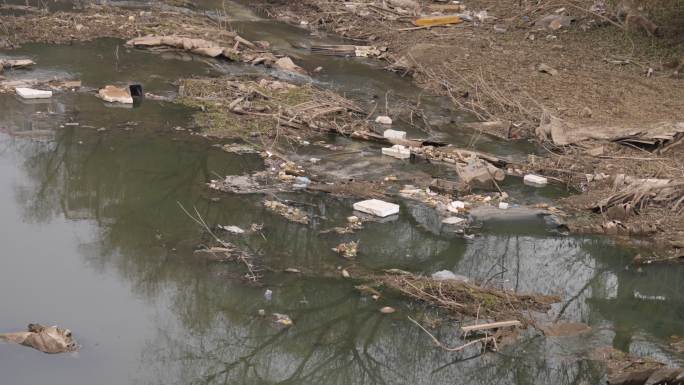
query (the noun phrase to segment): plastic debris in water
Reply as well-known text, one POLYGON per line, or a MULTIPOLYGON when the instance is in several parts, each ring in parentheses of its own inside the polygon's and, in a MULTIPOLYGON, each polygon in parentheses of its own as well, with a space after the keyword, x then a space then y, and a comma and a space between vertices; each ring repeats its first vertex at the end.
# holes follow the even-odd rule
POLYGON ((276 324, 284 327, 288 327, 293 325, 293 322, 289 316, 284 314, 277 313, 273 313, 273 320, 276 324))

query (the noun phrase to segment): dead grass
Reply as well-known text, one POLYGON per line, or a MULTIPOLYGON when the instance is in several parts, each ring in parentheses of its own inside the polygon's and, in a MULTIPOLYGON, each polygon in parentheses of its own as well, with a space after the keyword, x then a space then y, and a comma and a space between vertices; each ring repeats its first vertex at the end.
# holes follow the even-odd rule
POLYGON ((395 290, 406 296, 443 309, 454 315, 470 317, 489 317, 497 319, 518 319, 524 322, 528 318, 523 314, 530 311, 545 312, 549 310, 552 303, 557 302, 561 299, 555 296, 533 295, 523 295, 511 292, 485 288, 464 282, 445 280, 447 281, 438 281, 431 278, 407 274, 409 275, 386 275, 381 282, 388 288, 395 290))
POLYGON ((153 7, 141 14, 139 10, 99 5, 90 5, 78 12, 33 13, 19 16, 2 16, 0 27, 0 40, 7 39, 12 47, 29 42, 54 43, 67 43, 73 41, 86 41, 106 37, 126 39, 150 34, 159 35, 175 35, 182 34, 190 37, 203 38, 210 36, 217 42, 226 42, 232 44, 235 33, 200 13, 171 11, 153 7))
POLYGON ((223 77, 207 79, 184 79, 180 81, 182 96, 177 102, 199 109, 195 116, 196 123, 208 135, 226 138, 244 138, 248 136, 276 140, 280 138, 306 137, 322 133, 333 132, 348 135, 358 129, 366 130, 368 126, 363 111, 352 102, 330 91, 320 89, 310 85, 296 85, 271 79, 251 77, 223 77))
MULTIPOLYGON (((420 85, 431 91, 450 96, 456 107, 473 111, 482 119, 512 121, 522 128, 522 134, 530 134, 545 109, 569 121, 596 126, 651 123, 658 121, 684 119, 684 89, 681 85, 682 79, 673 76, 670 64, 682 58, 682 35, 674 32, 681 24, 681 3, 673 0, 652 0, 653 20, 667 26, 665 36, 658 38, 624 31, 609 15, 598 15, 589 11, 593 0, 566 0, 505 2, 493 0, 474 0, 467 2, 468 9, 475 11, 485 10, 495 18, 479 25, 468 23, 428 30, 399 31, 410 26, 411 18, 368 9, 368 17, 351 13, 342 3, 320 0, 305 0, 300 2, 280 2, 270 9, 272 15, 295 22, 306 19, 314 28, 323 28, 354 39, 366 40, 375 45, 389 47, 388 62, 410 63, 414 67, 398 73, 411 74, 420 85), (532 26, 532 22, 563 7, 576 20, 572 26, 558 31, 542 31, 532 26), (557 69, 559 74, 555 77, 536 70, 541 62, 557 69), (649 67, 655 71, 653 77, 646 77, 649 67)), ((424 10, 431 3, 423 0, 424 10)))

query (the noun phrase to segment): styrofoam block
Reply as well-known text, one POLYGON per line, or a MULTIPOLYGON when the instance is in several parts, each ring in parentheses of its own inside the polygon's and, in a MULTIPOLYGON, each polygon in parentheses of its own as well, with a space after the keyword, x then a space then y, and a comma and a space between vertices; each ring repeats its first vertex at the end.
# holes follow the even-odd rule
POLYGON ((391 118, 387 116, 378 116, 375 121, 377 123, 385 125, 392 125, 393 122, 391 118))
POLYGON ((23 98, 28 99, 37 99, 48 98, 52 97, 52 91, 48 91, 40 90, 29 88, 18 87, 14 89, 18 95, 23 98))
POLYGON ((383 135, 385 138, 392 139, 396 139, 405 140, 406 138, 406 133, 405 131, 401 131, 389 129, 388 129, 384 131, 383 135))
POLYGON ((400 206, 399 205, 383 201, 376 199, 372 199, 354 203, 353 206, 354 210, 362 212, 380 217, 385 217, 399 213, 400 206))
POLYGON ((406 159, 410 158, 411 154, 410 149, 405 147, 401 145, 395 145, 389 148, 382 148, 382 154, 393 157, 399 159, 406 159))
POLYGON ((544 177, 532 174, 528 174, 524 176, 524 183, 528 185, 539 186, 543 186, 547 185, 548 181, 548 179, 544 177))

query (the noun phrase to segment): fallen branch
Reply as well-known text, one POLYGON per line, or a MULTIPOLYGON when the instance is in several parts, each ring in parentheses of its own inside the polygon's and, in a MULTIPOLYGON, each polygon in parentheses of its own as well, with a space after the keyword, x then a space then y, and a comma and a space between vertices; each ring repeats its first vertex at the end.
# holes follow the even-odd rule
POLYGON ((451 348, 446 346, 442 343, 433 335, 415 320, 408 316, 407 318, 416 325, 427 334, 428 334, 435 344, 446 351, 453 352, 458 352, 463 350, 471 346, 479 343, 483 343, 483 352, 486 348, 488 343, 493 343, 491 344, 495 346, 493 350, 496 350, 496 338, 493 336, 487 336, 470 341, 460 346, 451 348))
POLYGON ((189 213, 181 203, 177 202, 179 206, 186 215, 211 235, 214 240, 222 246, 218 247, 208 248, 205 252, 216 254, 220 253, 225 255, 225 260, 236 260, 244 265, 248 271, 246 278, 252 282, 257 282, 261 277, 258 273, 258 271, 253 263, 250 255, 244 252, 231 243, 223 241, 214 233, 201 216, 196 207, 194 209, 196 217, 189 213))

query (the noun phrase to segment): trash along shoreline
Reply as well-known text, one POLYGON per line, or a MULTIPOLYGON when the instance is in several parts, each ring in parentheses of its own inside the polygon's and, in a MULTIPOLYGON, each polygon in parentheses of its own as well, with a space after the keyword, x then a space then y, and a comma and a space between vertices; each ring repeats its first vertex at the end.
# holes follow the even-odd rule
MULTIPOLYGON (((376 47, 372 56, 388 63, 387 69, 412 78, 422 89, 449 97, 456 108, 463 108, 475 113, 483 122, 465 124, 483 133, 511 141, 527 138, 539 142, 543 151, 530 157, 521 169, 547 178, 550 183, 566 186, 575 195, 558 201, 557 206, 566 213, 566 228, 573 232, 616 236, 622 242, 643 245, 644 240, 656 249, 650 256, 638 255, 635 263, 684 261, 684 221, 681 183, 684 152, 684 94, 680 94, 682 53, 662 52, 672 63, 667 65, 647 52, 632 52, 635 46, 654 44, 662 50, 676 35, 670 24, 659 25, 663 37, 654 37, 649 30, 627 29, 620 8, 591 8, 591 1, 585 6, 549 3, 533 7, 523 4, 521 8, 485 0, 443 5, 425 1, 364 2, 351 5, 309 0, 295 3, 257 3, 254 7, 265 8, 270 17, 313 31, 322 30, 353 39, 358 46, 376 47), (621 62, 605 55, 617 55, 624 47, 602 33, 606 30, 617 29, 616 34, 626 34, 631 40, 630 51, 650 66, 644 74, 628 60, 621 62), (584 105, 575 93, 597 88, 630 89, 629 95, 621 95, 621 99, 606 98, 598 92, 592 95, 592 105, 584 105), (591 70, 579 68, 567 54, 582 56, 582 61, 593 60, 591 70), (668 180, 672 187, 658 186, 658 193, 649 184, 652 179, 668 180), (601 55, 588 51, 586 40, 600 43, 601 55), (619 202, 609 199, 618 193, 633 197, 619 202), (535 60, 542 62, 529 72, 522 68, 535 60), (523 22, 504 17, 512 12, 528 22, 523 22), (468 49, 467 64, 457 59, 468 49), (520 63, 514 52, 525 55, 524 64, 520 63), (501 61, 490 56, 506 54, 507 60, 501 61), (615 215, 618 203, 623 205, 622 215, 615 215), (543 62, 552 58, 559 62, 549 65, 543 62), (489 39, 486 48, 478 41, 489 39), (634 241, 627 236, 648 238, 634 241), (588 76, 592 85, 583 87, 588 76), (635 182, 630 185, 624 184, 625 178, 635 182), (562 73, 553 67, 567 67, 562 73), (599 78, 588 71, 600 71, 599 78), (606 111, 593 110, 597 104, 606 111), (605 199, 610 200, 607 206, 600 204, 605 199), (634 87, 649 87, 647 92, 634 87), (605 44, 613 45, 605 53, 605 44), (627 71, 616 68, 625 64, 627 71), (562 59, 557 52, 567 52, 562 59), (444 59, 450 53, 455 59, 444 59)), ((341 47, 311 47, 313 53, 358 57, 357 52, 341 47)), ((658 18, 667 16, 648 7, 644 12, 630 11, 646 25, 656 25, 646 13, 653 10, 658 18)), ((623 8, 630 2, 621 1, 623 8)))
MULTIPOLYGON (((242 280, 258 288, 265 275, 285 273, 306 277, 349 281, 364 299, 378 302, 378 313, 389 316, 400 311, 381 300, 389 297, 439 310, 441 317, 459 320, 464 344, 453 348, 439 341, 422 323, 407 317, 439 347, 453 353, 478 345, 482 354, 519 340, 522 331, 545 336, 579 335, 591 329, 585 324, 564 324, 559 302, 572 300, 553 293, 523 293, 469 280, 449 270, 421 274, 398 269, 370 269, 358 263, 365 253, 365 244, 355 236, 369 223, 386 225, 403 215, 411 204, 432 212, 440 235, 471 241, 479 231, 475 224, 493 218, 500 221, 541 220, 549 233, 596 234, 612 237, 630 247, 634 267, 684 262, 684 169, 684 118, 671 106, 646 114, 643 121, 605 125, 610 115, 602 116, 594 126, 591 119, 570 119, 567 107, 538 111, 491 88, 487 100, 472 100, 461 87, 451 83, 456 75, 443 76, 407 59, 406 42, 386 41, 388 33, 370 36, 369 32, 389 22, 392 35, 398 32, 422 39, 441 27, 459 34, 467 22, 503 35, 513 27, 500 25, 501 18, 453 4, 392 0, 388 8, 373 2, 345 5, 306 1, 297 6, 268 7, 273 16, 308 29, 328 20, 298 20, 312 17, 312 10, 343 10, 337 21, 327 26, 342 36, 355 38, 358 45, 311 45, 312 54, 383 59, 398 76, 413 76, 419 85, 448 97, 455 108, 467 109, 483 121, 462 124, 505 142, 524 137, 536 143, 537 152, 525 158, 499 155, 470 146, 460 146, 432 133, 409 131, 390 110, 386 94, 385 111, 370 110, 358 99, 308 80, 315 73, 303 67, 297 57, 273 51, 269 42, 248 40, 229 28, 228 15, 204 14, 173 6, 155 6, 141 10, 91 4, 80 12, 32 13, 5 17, 13 40, 1 39, 7 50, 29 42, 60 44, 109 37, 124 39, 124 48, 154 53, 181 52, 215 62, 228 62, 263 69, 263 73, 182 76, 172 80, 174 91, 168 97, 144 92, 144 84, 108 84, 96 89, 83 87, 79 80, 51 79, 43 81, 5 80, 4 72, 31 71, 41 66, 40 60, 0 58, 0 93, 12 94, 25 103, 52 99, 58 93, 79 90, 114 106, 138 107, 142 103, 170 103, 192 111, 192 125, 176 129, 203 139, 227 154, 258 156, 264 165, 259 170, 235 175, 214 174, 205 184, 211 200, 228 194, 255 196, 266 215, 297 228, 312 228, 324 221, 326 227, 317 234, 330 238, 339 264, 311 273, 301 266, 279 269, 269 266, 258 250, 228 239, 252 235, 264 236, 262 223, 246 227, 208 223, 197 208, 178 206, 202 232, 204 239, 193 248, 192 256, 209 264, 236 263, 242 280), (333 227, 321 213, 290 197, 304 194, 338 201, 354 213, 333 227), (357 16, 374 20, 352 37, 341 27, 357 16), (563 193, 540 202, 535 192, 558 189, 563 193), (349 161, 364 159, 354 170, 343 170, 349 161), (663 115, 658 122, 646 124, 653 114, 663 115), (501 114, 488 107, 498 102, 501 114), (28 23, 38 23, 41 28, 27 28, 28 23)), ((610 384, 652 383, 659 378, 678 382, 684 372, 615 351, 604 351, 592 358, 608 365, 610 384)), ((559 34, 577 25, 567 8, 536 27, 559 34)), ((544 63, 533 66, 534 86, 542 79, 564 77, 564 71, 544 63)), ((269 310, 272 323, 281 330, 295 327, 296 318, 269 310)), ((656 88, 674 80, 662 76, 656 88)), ((270 302, 273 292, 268 288, 263 296, 270 302)), ((70 339, 68 347, 54 352, 75 350, 70 339)), ((258 309, 258 317, 266 317, 266 309, 258 309)), ((537 16, 549 6, 532 11, 537 16)), ((490 78, 477 85, 487 88, 490 78)), ((473 79, 460 79, 471 86, 473 79)))

